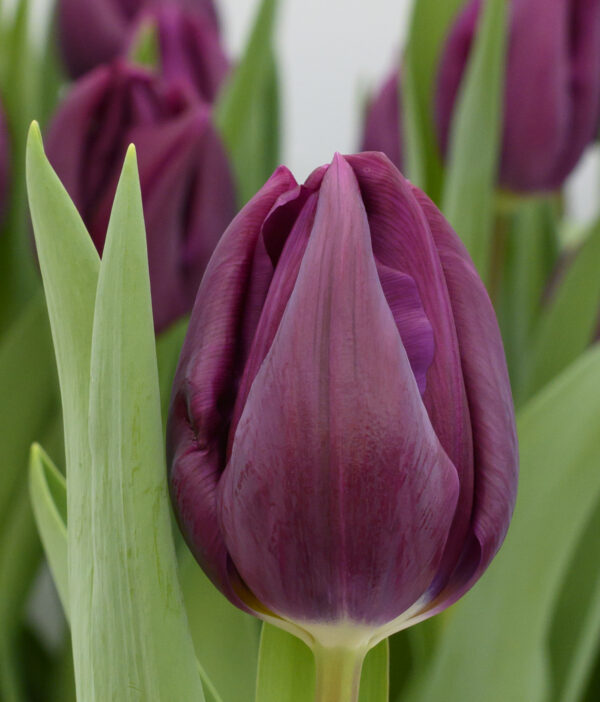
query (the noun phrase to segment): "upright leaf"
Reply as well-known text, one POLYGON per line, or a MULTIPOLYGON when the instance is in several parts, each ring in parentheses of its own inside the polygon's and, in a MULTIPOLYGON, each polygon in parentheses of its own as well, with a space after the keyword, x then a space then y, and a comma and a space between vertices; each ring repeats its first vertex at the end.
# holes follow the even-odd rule
POLYGON ((90 598, 93 567, 90 557, 92 546, 89 522, 92 501, 90 468, 91 460, 88 436, 90 357, 95 300, 100 261, 96 250, 76 209, 45 156, 38 126, 34 123, 30 129, 27 151, 27 185, 37 251, 45 290, 60 384, 65 432, 65 448, 68 482, 68 511, 70 522, 77 527, 68 531, 69 589, 71 624, 76 675, 81 695, 85 692, 83 673, 90 662, 86 653, 90 632, 94 630, 90 616, 90 598))
POLYGON ((277 0, 262 0, 258 13, 243 56, 229 81, 219 97, 215 111, 216 123, 222 135, 232 161, 237 183, 239 204, 244 205, 264 183, 278 164, 279 140, 279 116, 278 81, 273 44, 277 0))
POLYGON ((500 151, 507 19, 506 0, 486 0, 479 22, 478 30, 462 82, 454 111, 449 148, 449 158, 442 200, 442 210, 466 245, 484 282, 488 280, 490 251, 493 232, 493 202, 500 151))
POLYGON ((487 573, 468 595, 449 612, 432 664, 420 687, 407 700, 413 702, 483 700, 487 702, 541 702, 549 697, 551 674, 546 643, 561 584, 571 561, 571 555, 600 497, 600 435, 598 431, 600 420, 600 350, 600 346, 585 355, 523 409, 518 422, 521 452, 521 477, 516 511, 506 542, 487 573), (573 417, 584 417, 586 421, 573 421, 573 417))
MULTIPOLYGON (((90 531, 89 571, 87 598, 89 629, 87 641, 79 643, 78 699, 102 702, 112 699, 122 700, 189 701, 203 700, 203 692, 179 587, 174 546, 172 540, 164 458, 158 378, 142 203, 134 149, 130 146, 116 194, 101 265, 94 318, 91 359, 89 417, 90 452, 88 514, 75 520, 69 511, 69 535, 90 531)), ((79 604, 71 600, 71 616, 79 604)))
POLYGON ((414 3, 402 71, 402 108, 404 133, 402 141, 407 175, 417 186, 425 190, 435 201, 439 201, 442 173, 442 169, 434 122, 434 94, 440 54, 451 22, 462 5, 463 0, 419 0, 414 3))
POLYGON ((570 262, 552 298, 540 317, 528 359, 525 389, 526 395, 531 395, 542 387, 582 353, 591 342, 598 323, 598 313, 600 306, 600 221, 594 225, 586 240, 570 262))
POLYGON ((49 419, 57 410, 58 401, 56 385, 56 373, 52 356, 52 344, 45 303, 40 292, 28 305, 23 313, 4 336, 0 344, 0 442, 2 452, 2 468, 0 480, 0 532, 3 528, 14 493, 24 481, 30 444, 44 429, 49 419))
POLYGON ((31 501, 38 529, 53 577, 64 610, 68 617, 68 568, 67 545, 67 492, 65 479, 39 444, 34 444, 31 449, 29 482, 31 501))

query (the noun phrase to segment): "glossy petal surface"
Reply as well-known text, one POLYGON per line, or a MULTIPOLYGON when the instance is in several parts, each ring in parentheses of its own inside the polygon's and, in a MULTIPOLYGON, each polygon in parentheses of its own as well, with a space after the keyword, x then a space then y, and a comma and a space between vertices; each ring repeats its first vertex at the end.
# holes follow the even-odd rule
POLYGON ((216 585, 235 603, 245 608, 232 586, 231 578, 236 579, 235 573, 230 567, 227 551, 220 531, 216 500, 216 492, 224 465, 227 437, 236 387, 239 345, 237 334, 244 311, 255 247, 265 218, 279 196, 294 186, 295 182, 288 170, 279 169, 263 188, 233 221, 225 233, 213 256, 202 281, 174 383, 167 442, 170 471, 169 476, 171 493, 181 529, 193 553, 216 585))
POLYGON ((418 599, 434 577, 450 527, 458 492, 457 474, 431 428, 404 346, 382 290, 372 253, 369 226, 354 173, 345 160, 337 156, 322 182, 315 222, 295 286, 270 349, 254 381, 235 434, 230 460, 220 483, 221 520, 225 541, 234 563, 249 588, 268 608, 293 619, 332 621, 342 618, 373 624, 395 618, 418 599))

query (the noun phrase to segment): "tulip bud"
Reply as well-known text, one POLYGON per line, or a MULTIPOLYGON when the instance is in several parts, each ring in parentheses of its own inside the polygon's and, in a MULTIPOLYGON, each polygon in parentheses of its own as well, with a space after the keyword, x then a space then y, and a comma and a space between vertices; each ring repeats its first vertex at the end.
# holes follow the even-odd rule
POLYGON ((400 170, 403 166, 402 145, 401 101, 399 86, 399 76, 398 71, 394 70, 385 81, 378 92, 369 103, 366 111, 362 145, 362 151, 383 151, 400 170))
MULTIPOLYGON (((560 187, 579 160, 585 147, 594 140, 600 119, 600 3, 596 0, 511 0, 510 7, 502 151, 499 181, 502 186, 518 192, 555 190, 560 187)), ((449 35, 440 64, 436 102, 438 130, 443 151, 447 149, 454 106, 475 34, 482 5, 481 0, 471 0, 459 15, 449 35)))
POLYGON ((160 331, 180 316, 191 310, 201 276, 219 238, 235 212, 234 188, 226 154, 212 123, 209 107, 178 88, 163 82, 146 70, 119 61, 92 72, 75 84, 55 115, 46 141, 48 157, 77 207, 98 250, 102 253, 112 202, 128 143, 136 143, 146 226, 152 298, 156 330, 160 331))
POLYGON ((176 374, 168 428, 169 481, 173 504, 187 543, 210 578, 235 604, 325 647, 337 643, 367 648, 384 637, 446 608, 482 575, 505 537, 515 501, 518 459, 512 399, 500 335, 491 302, 462 243, 434 205, 379 152, 336 158, 299 187, 287 169, 281 167, 237 216, 222 237, 202 280, 176 374))
POLYGON ((8 186, 9 172, 9 140, 7 131, 7 127, 3 111, 0 104, 0 223, 5 212, 8 186))
MULTIPOLYGON (((71 76, 76 78, 101 64, 108 62, 120 55, 129 42, 131 30, 138 18, 141 11, 151 6, 163 4, 165 0, 59 0, 58 9, 58 24, 61 47, 66 66, 71 76)), ((193 11, 200 17, 210 22, 215 30, 219 29, 216 11, 212 0, 171 0, 175 4, 193 11)))
POLYGON ((218 92, 226 77, 230 67, 214 23, 205 17, 174 4, 168 5, 156 5, 141 13, 130 40, 131 45, 135 43, 139 34, 155 26, 159 51, 159 66, 161 75, 171 83, 193 90, 203 100, 210 103, 214 102, 218 92))

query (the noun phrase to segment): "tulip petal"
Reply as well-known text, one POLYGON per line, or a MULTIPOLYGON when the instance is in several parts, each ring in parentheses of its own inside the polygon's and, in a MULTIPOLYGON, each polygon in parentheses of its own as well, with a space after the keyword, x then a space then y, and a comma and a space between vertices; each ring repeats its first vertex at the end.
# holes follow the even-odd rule
POLYGON ((168 461, 170 468, 170 489, 180 527, 192 552, 214 583, 239 607, 247 609, 234 590, 235 573, 232 569, 219 527, 217 515, 216 492, 223 468, 226 440, 239 371, 237 340, 238 329, 242 318, 254 251, 263 222, 279 195, 297 185, 289 170, 282 167, 278 169, 267 183, 233 221, 223 236, 208 266, 200 287, 175 378, 167 436, 168 461))
POLYGON ((402 150, 401 141, 402 129, 398 70, 396 68, 391 75, 387 78, 380 91, 368 106, 366 116, 365 126, 361 151, 381 151, 387 155, 397 168, 402 169, 402 150))
POLYGON ((382 153, 367 153, 347 157, 357 176, 368 215, 375 257, 381 264, 410 275, 415 282, 426 317, 432 326, 435 349, 433 361, 427 372, 427 385, 423 399, 436 434, 458 473, 460 484, 460 497, 452 530, 454 550, 448 548, 440 570, 439 583, 443 582, 454 568, 462 541, 467 532, 472 507, 473 487, 473 449, 470 418, 461 367, 458 343, 448 291, 440 261, 428 223, 409 183, 382 153))
POLYGON ((457 567, 440 598, 442 604, 431 613, 448 606, 459 598, 480 576, 487 567, 503 541, 514 509, 518 472, 518 451, 512 397, 501 337, 492 305, 485 289, 465 248, 450 226, 427 196, 417 189, 412 189, 428 220, 440 257, 447 283, 457 331, 461 363, 471 415, 474 447, 475 474, 474 499, 468 534, 457 567))
POLYGON ((315 192, 307 201, 291 230, 277 264, 262 311, 251 349, 245 364, 244 373, 240 383, 230 429, 229 442, 231 446, 237 425, 245 404, 253 381, 268 352, 279 327, 284 312, 295 285, 314 221, 318 197, 315 192))
POLYGON ((341 619, 377 625, 400 615, 424 593, 436 572, 454 513, 458 491, 457 473, 440 445, 428 419, 402 342, 379 281, 372 251, 369 227, 356 179, 347 161, 338 155, 323 178, 315 221, 295 286, 267 356, 256 375, 235 434, 230 460, 220 482, 220 518, 227 548, 245 583, 261 602, 283 616, 303 620, 337 621, 341 619))
POLYGON ((426 385, 426 374, 433 360, 435 344, 432 326, 425 314, 416 285, 411 276, 400 272, 378 263, 377 268, 380 282, 387 302, 393 315, 421 394, 425 393, 426 385))

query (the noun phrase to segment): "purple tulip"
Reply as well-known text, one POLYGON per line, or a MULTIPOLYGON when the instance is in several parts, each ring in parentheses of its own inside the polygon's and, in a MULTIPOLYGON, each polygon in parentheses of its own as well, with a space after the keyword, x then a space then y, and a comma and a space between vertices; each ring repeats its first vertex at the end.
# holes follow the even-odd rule
POLYGON ((169 481, 174 508, 189 547, 213 581, 237 606, 316 638, 335 625, 355 625, 370 643, 448 606, 465 592, 484 572, 505 537, 515 499, 518 460, 513 407, 500 334, 490 300, 462 243, 430 200, 410 184, 382 153, 335 157, 331 165, 317 169, 301 187, 282 166, 237 216, 220 241, 202 280, 175 380, 168 431, 169 481))
POLYGON ((139 19, 131 35, 130 42, 135 42, 141 29, 148 24, 156 26, 160 53, 160 72, 170 83, 178 83, 191 89, 203 100, 210 103, 214 101, 229 71, 230 65, 222 46, 220 36, 212 21, 175 4, 159 4, 151 7, 140 14, 139 19))
POLYGON ((366 111, 363 138, 361 148, 365 151, 381 151, 386 154, 397 167, 402 170, 403 165, 401 129, 402 131, 399 80, 398 70, 396 68, 388 77, 378 92, 369 103, 366 111))
POLYGON ((168 0, 59 0, 58 11, 58 23, 60 40, 63 56, 70 75, 75 78, 79 77, 90 70, 119 56, 129 43, 131 31, 143 10, 165 4, 174 4, 192 10, 200 17, 210 22, 215 31, 219 28, 216 11, 212 0, 168 0))
MULTIPOLYGON (((502 186, 515 191, 547 191, 559 188, 579 160, 585 147, 594 140, 600 119, 600 2, 596 0, 511 0, 502 152, 499 181, 502 186)), ((440 65, 436 103, 438 129, 443 150, 447 149, 454 105, 476 30, 481 8, 481 0, 470 0, 459 16, 448 38, 440 65)))
POLYGON ((234 188, 225 151, 211 121, 210 109, 204 103, 189 98, 188 93, 160 80, 146 70, 119 61, 97 69, 76 83, 53 119, 46 143, 48 156, 83 218, 98 251, 102 253, 112 202, 128 143, 136 143, 147 233, 149 264, 155 325, 158 332, 180 316, 191 310, 200 279, 218 240, 235 213, 234 188))
POLYGON ((6 122, 1 105, 0 106, 0 223, 5 212, 8 187, 9 173, 9 140, 6 122))

